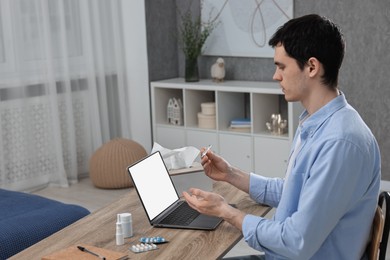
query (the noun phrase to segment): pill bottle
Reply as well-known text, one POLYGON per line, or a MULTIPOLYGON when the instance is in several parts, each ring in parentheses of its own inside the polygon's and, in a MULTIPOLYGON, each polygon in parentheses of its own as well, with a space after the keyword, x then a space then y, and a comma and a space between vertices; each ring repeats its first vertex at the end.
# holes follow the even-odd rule
POLYGON ((123 245, 124 243, 124 235, 122 225, 121 218, 120 214, 117 215, 116 230, 116 245, 123 245))
POLYGON ((133 236, 132 221, 132 217, 131 213, 121 213, 120 216, 122 225, 123 233, 125 238, 131 237, 133 236))

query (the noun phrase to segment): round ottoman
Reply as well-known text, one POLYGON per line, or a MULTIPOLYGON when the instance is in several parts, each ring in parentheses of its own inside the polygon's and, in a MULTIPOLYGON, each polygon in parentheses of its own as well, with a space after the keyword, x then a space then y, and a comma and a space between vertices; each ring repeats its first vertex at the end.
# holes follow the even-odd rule
POLYGON ((131 140, 120 138, 116 138, 104 144, 94 152, 89 161, 89 175, 92 182, 95 186, 99 188, 114 189, 132 187, 133 185, 127 171, 127 166, 145 157, 147 153, 143 146, 136 142, 131 140))

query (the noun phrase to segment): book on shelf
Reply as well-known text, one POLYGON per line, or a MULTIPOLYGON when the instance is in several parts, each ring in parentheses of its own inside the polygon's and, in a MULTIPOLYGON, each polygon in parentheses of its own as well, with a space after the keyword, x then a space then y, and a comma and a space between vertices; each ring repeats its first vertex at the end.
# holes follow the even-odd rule
POLYGON ((235 118, 231 120, 230 123, 232 125, 251 125, 251 121, 250 118, 235 118))
POLYGON ((250 125, 249 127, 229 127, 229 130, 232 131, 246 133, 250 133, 251 129, 250 125))
POLYGON ((107 260, 121 260, 128 259, 128 254, 107 249, 93 246, 84 244, 78 244, 80 245, 75 245, 52 253, 48 255, 42 257, 42 260, 59 260, 57 259, 66 260, 76 259, 81 260, 93 260, 100 259, 95 255, 85 251, 81 251, 78 247, 79 246, 83 247, 88 250, 103 257, 107 260))
POLYGON ((251 128, 251 127, 250 123, 249 125, 232 125, 231 123, 230 128, 251 128))

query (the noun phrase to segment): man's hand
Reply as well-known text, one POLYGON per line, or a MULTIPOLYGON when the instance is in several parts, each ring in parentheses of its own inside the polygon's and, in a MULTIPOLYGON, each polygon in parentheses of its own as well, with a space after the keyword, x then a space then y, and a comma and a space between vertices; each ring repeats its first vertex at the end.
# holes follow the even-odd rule
POLYGON ((242 231, 242 222, 245 216, 245 214, 239 210, 231 206, 227 203, 223 197, 218 194, 209 192, 203 191, 199 189, 192 188, 187 192, 183 192, 183 195, 189 205, 193 208, 199 212, 203 214, 214 216, 222 218, 242 231))

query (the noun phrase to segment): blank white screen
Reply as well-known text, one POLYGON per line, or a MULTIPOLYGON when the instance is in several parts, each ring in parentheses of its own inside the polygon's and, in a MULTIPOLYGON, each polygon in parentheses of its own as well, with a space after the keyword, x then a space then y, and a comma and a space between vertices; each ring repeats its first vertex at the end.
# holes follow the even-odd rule
POLYGON ((163 160, 158 152, 156 152, 143 160, 132 166, 129 169, 133 182, 137 189, 148 215, 150 219, 154 218, 179 198, 173 184, 164 164, 163 160))

